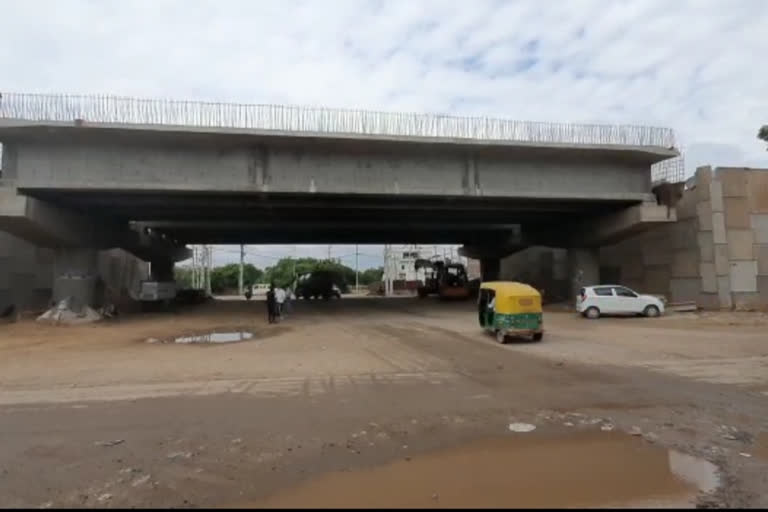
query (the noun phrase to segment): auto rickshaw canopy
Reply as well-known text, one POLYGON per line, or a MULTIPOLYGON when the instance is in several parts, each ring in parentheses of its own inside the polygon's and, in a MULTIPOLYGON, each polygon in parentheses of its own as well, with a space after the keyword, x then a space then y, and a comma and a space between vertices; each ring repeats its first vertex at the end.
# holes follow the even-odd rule
POLYGON ((481 290, 493 290, 495 298, 494 308, 497 313, 504 314, 527 313, 542 312, 541 294, 533 287, 524 283, 509 281, 493 281, 481 283, 481 290))

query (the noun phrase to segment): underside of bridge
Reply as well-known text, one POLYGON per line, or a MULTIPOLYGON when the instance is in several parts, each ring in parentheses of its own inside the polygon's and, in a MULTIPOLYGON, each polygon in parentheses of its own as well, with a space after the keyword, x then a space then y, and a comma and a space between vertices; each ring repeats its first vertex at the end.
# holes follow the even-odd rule
POLYGON ((470 245, 486 245, 514 239, 520 244, 541 243, 579 221, 602 218, 632 206, 633 202, 625 200, 603 201, 536 199, 525 199, 371 195, 363 197, 341 194, 315 194, 170 192, 21 189, 21 193, 84 216, 98 212, 99 218, 116 223, 136 223, 181 244, 357 243, 456 243, 470 245))

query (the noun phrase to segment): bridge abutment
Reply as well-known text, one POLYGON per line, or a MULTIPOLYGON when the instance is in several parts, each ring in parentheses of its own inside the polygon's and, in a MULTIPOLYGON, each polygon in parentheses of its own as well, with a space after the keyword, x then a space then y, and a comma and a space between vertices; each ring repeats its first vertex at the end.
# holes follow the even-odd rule
POLYGON ((568 250, 568 265, 570 280, 570 293, 569 302, 575 301, 575 298, 581 287, 600 284, 600 275, 599 250, 595 248, 572 248, 568 250))

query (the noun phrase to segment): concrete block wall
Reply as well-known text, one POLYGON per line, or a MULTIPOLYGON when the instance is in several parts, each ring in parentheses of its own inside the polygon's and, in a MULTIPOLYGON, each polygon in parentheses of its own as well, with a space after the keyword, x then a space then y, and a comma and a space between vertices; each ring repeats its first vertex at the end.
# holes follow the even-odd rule
POLYGON ((690 187, 676 206, 678 218, 677 223, 664 225, 611 246, 601 248, 600 255, 603 273, 618 278, 621 283, 642 292, 665 294, 671 302, 696 301, 700 307, 708 309, 768 309, 768 169, 721 168, 713 169, 707 166, 698 168, 690 187))
POLYGON ((11 304, 16 304, 18 308, 24 309, 28 308, 35 309, 45 307, 50 300, 53 281, 53 271, 54 259, 52 250, 37 248, 28 243, 0 230, 0 311, 4 309, 11 304))
MULTIPOLYGON (((27 242, 7 233, 0 231, 0 311, 13 303, 19 310, 41 310, 48 306, 52 298, 55 269, 55 251, 51 249, 38 248, 27 242)), ((97 259, 99 283, 98 289, 99 302, 107 301, 116 304, 123 309, 131 308, 137 297, 140 281, 148 276, 148 264, 128 253, 118 249, 97 252, 97 259)), ((59 268, 64 263, 60 261, 59 268)))

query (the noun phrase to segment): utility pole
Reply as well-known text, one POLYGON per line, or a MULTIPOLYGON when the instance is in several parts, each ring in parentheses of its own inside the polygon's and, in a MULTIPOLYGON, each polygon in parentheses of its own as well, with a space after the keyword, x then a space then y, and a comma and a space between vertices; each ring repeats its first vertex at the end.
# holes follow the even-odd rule
POLYGON ((328 261, 331 261, 331 255, 332 245, 328 245, 328 255, 327 257, 328 261))
POLYGON ((390 243, 385 246, 385 264, 384 268, 385 288, 385 296, 391 296, 393 290, 392 275, 391 277, 392 271, 391 252, 392 252, 390 243))
POLYGON ((239 269, 238 284, 239 294, 241 297, 244 293, 244 246, 242 243, 240 246, 240 260, 239 269))
POLYGON ((202 270, 202 259, 201 246, 195 245, 193 248, 193 287, 197 289, 203 289, 202 270))
POLYGON ((388 263, 388 244, 384 244, 384 250, 383 273, 382 278, 384 286, 384 296, 388 296, 389 292, 388 285, 388 276, 389 272, 388 263))
POLYGON ((205 262, 205 289, 207 295, 212 295, 211 281, 212 259, 212 248, 209 244, 204 246, 205 262))
POLYGON ((359 292, 359 246, 357 243, 355 246, 355 289, 356 293, 359 292))

